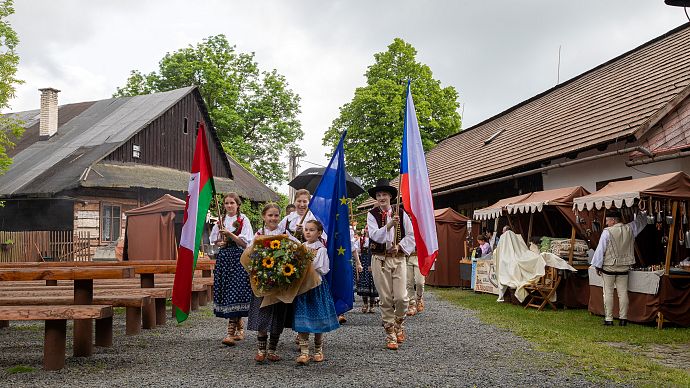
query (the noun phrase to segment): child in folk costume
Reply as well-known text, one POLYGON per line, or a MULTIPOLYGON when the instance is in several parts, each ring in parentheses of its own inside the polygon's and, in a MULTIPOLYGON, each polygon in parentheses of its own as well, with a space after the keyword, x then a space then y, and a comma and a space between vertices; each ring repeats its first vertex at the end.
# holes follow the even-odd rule
POLYGON ((222 340, 223 344, 230 346, 234 345, 236 340, 244 340, 244 331, 241 317, 247 317, 252 293, 248 275, 240 263, 241 254, 253 238, 253 231, 249 219, 238 211, 242 201, 238 194, 231 192, 224 197, 223 202, 225 213, 213 228, 210 235, 210 241, 221 247, 217 255, 214 271, 214 312, 217 317, 228 318, 227 336, 222 340))
POLYGON ((323 225, 318 220, 310 220, 305 223, 304 228, 305 246, 314 252, 315 256, 311 266, 321 277, 322 281, 319 286, 297 296, 294 302, 294 315, 293 330, 297 331, 299 337, 300 355, 296 360, 298 364, 305 365, 310 361, 309 349, 309 334, 314 332, 314 347, 313 362, 320 362, 324 360, 324 355, 322 350, 323 340, 323 334, 336 329, 340 326, 328 283, 324 277, 330 271, 330 262, 326 248, 319 238, 323 231, 323 225))
MULTIPOLYGON (((288 231, 293 236, 301 242, 305 241, 303 234, 303 225, 308 221, 317 219, 315 217, 308 207, 311 197, 311 195, 309 191, 305 189, 300 189, 295 192, 295 211, 291 212, 281 220, 278 226, 282 229, 288 231)), ((325 232, 320 236, 324 239, 326 239, 325 232)))
POLYGON ((386 336, 386 347, 391 350, 397 350, 399 345, 407 338, 404 328, 404 321, 408 304, 407 287, 407 265, 406 258, 414 253, 415 247, 413 228, 410 218, 400 206, 402 218, 397 214, 393 214, 393 209, 390 204, 392 198, 397 197, 397 189, 389 185, 388 181, 380 178, 375 187, 367 190, 371 197, 377 201, 377 205, 367 215, 367 226, 369 231, 372 260, 371 265, 373 280, 380 297, 380 309, 386 336))
POLYGON ((356 257, 356 270, 358 274, 356 285, 356 289, 357 295, 361 296, 363 302, 362 313, 375 313, 374 309, 377 301, 376 300, 379 296, 372 276, 371 263, 372 256, 369 247, 370 243, 368 233, 368 228, 365 227, 356 245, 358 248, 358 254, 356 257))
MULTIPOLYGON (((248 322, 248 330, 257 331, 258 349, 255 359, 258 362, 263 362, 267 359, 270 361, 279 361, 281 358, 276 352, 278 342, 284 328, 290 328, 293 317, 292 305, 280 302, 264 307, 260 307, 264 298, 252 295, 249 311, 248 322)), ((275 203, 267 203, 262 210, 262 215, 264 224, 262 228, 257 231, 256 236, 260 236, 265 235, 269 236, 285 234, 285 230, 280 228, 278 224, 280 216, 280 208, 275 203)))

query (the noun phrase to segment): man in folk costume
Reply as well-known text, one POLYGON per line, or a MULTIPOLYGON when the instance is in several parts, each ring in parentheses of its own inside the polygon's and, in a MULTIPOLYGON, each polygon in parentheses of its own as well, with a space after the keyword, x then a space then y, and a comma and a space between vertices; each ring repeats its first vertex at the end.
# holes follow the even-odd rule
POLYGON ((597 275, 603 276, 603 287, 605 314, 604 325, 609 326, 613 325, 613 299, 614 285, 617 290, 619 301, 619 326, 627 326, 628 297, 627 293, 628 281, 628 273, 631 266, 635 263, 634 250, 635 237, 642 231, 646 224, 646 217, 644 213, 636 215, 633 222, 623 224, 620 211, 616 210, 607 210, 606 219, 606 227, 602 233, 592 260, 592 265, 596 270, 597 275))
POLYGON ((408 305, 407 284, 407 264, 406 257, 410 256, 415 251, 415 243, 413 227, 409 216, 400 208, 402 215, 402 223, 399 215, 394 213, 391 203, 391 199, 397 197, 398 191, 384 179, 379 179, 375 187, 368 190, 369 195, 377 201, 377 205, 367 215, 367 224, 370 240, 370 249, 372 256, 371 269, 374 282, 380 298, 380 309, 386 336, 386 348, 393 350, 398 350, 398 344, 403 342, 406 338, 404 327, 404 321, 408 305))

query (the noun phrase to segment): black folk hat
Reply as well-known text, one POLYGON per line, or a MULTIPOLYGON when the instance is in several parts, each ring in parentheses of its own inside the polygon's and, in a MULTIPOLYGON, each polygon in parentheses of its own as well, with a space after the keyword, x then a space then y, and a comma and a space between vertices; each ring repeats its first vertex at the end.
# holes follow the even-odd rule
POLYGON ((397 189, 391 186, 390 185, 388 180, 382 178, 377 181, 376 185, 368 190, 368 192, 371 198, 376 199, 376 192, 388 192, 393 200, 397 197, 398 193, 397 189))

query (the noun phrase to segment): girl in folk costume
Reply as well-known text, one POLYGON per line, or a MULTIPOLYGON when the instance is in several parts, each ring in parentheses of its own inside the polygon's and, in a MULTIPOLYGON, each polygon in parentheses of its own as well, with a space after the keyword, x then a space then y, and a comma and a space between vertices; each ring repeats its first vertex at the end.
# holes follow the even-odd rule
POLYGON ((305 189, 300 189, 295 192, 295 211, 294 211, 283 218, 277 226, 283 230, 286 230, 301 242, 305 241, 303 234, 303 224, 310 220, 315 220, 314 216, 308 208, 311 195, 309 191, 305 189))
POLYGON ((234 345, 236 340, 241 340, 245 337, 241 317, 247 317, 252 293, 248 275, 240 263, 240 256, 253 237, 253 231, 249 219, 238 211, 242 201, 236 193, 231 192, 224 197, 223 202, 225 213, 211 231, 210 241, 221 247, 216 259, 216 264, 214 270, 214 312, 217 317, 228 318, 227 336, 222 340, 223 344, 230 346, 234 345))
POLYGON ((368 233, 368 228, 364 227, 362 234, 359 238, 357 243, 358 249, 358 254, 356 257, 356 270, 358 274, 356 285, 356 289, 357 295, 361 296, 363 302, 362 313, 374 313, 376 303, 379 296, 373 279, 371 267, 371 253, 369 247, 370 243, 368 233))
POLYGON ((407 287, 407 267, 406 258, 414 253, 415 247, 413 228, 410 218, 400 206, 402 218, 397 214, 393 214, 394 210, 390 204, 392 198, 397 197, 397 189, 389 185, 388 181, 380 178, 375 187, 367 190, 371 197, 377 201, 377 205, 367 215, 367 223, 370 239, 370 249, 372 256, 371 265, 373 280, 380 297, 380 309, 386 336, 386 347, 391 350, 397 350, 400 343, 405 341, 404 321, 408 305, 407 287))
MULTIPOLYGON (((267 359, 270 361, 278 361, 282 358, 277 355, 276 351, 280 336, 284 328, 291 327, 293 316, 292 305, 279 302, 265 307, 261 307, 263 298, 252 295, 249 311, 248 322, 248 330, 257 331, 258 349, 255 359, 258 362, 263 362, 267 359)), ((266 235, 269 236, 285 234, 285 230, 280 228, 278 224, 280 217, 280 208, 274 203, 267 203, 262 210, 262 216, 264 224, 261 229, 257 230, 256 236, 266 235)))
POLYGON ((310 220, 305 223, 304 228, 305 246, 316 253, 312 265, 313 269, 322 277, 321 285, 297 296, 294 302, 294 315, 293 330, 298 332, 300 355, 296 360, 298 364, 305 365, 310 361, 309 347, 309 333, 314 333, 314 347, 313 362, 320 362, 324 360, 323 347, 323 334, 336 329, 340 326, 329 286, 324 276, 330 271, 330 262, 326 248, 320 238, 323 231, 323 225, 318 220, 310 220))

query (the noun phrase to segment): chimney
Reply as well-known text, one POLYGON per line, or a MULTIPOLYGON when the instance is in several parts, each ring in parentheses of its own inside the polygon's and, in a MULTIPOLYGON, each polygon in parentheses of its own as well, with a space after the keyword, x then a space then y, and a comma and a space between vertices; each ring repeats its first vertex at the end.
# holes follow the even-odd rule
POLYGON ((47 140, 56 134, 58 126, 58 107, 57 94, 61 91, 53 88, 44 88, 38 90, 41 91, 40 118, 40 123, 39 140, 47 140))

